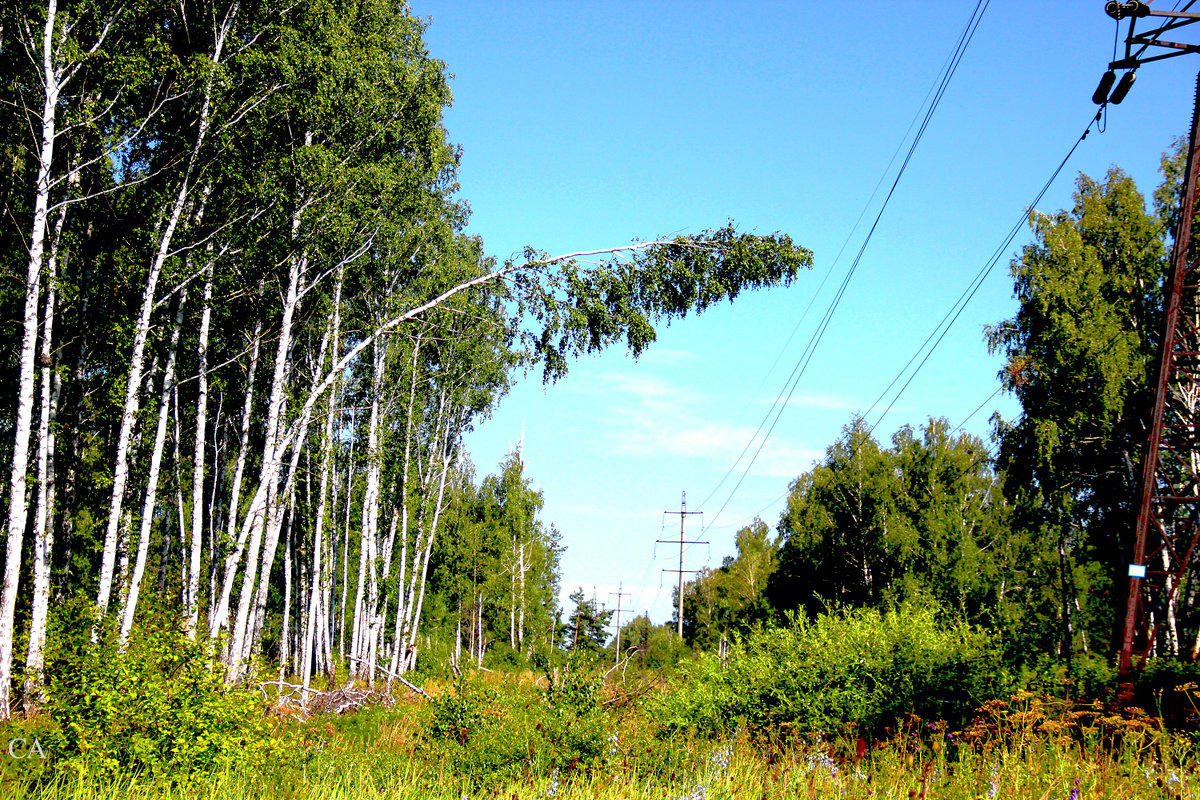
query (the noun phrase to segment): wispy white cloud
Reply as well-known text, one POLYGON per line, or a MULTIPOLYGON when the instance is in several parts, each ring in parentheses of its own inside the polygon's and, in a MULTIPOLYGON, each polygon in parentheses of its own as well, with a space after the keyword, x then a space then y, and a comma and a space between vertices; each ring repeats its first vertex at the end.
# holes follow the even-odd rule
POLYGON ((853 410, 863 412, 870 407, 870 402, 864 402, 860 399, 853 399, 835 394, 801 394, 792 396, 786 403, 791 406, 837 410, 853 410))
MULTIPOLYGON (((596 375, 581 389, 596 397, 602 397, 609 439, 606 448, 610 455, 620 457, 683 457, 733 464, 756 433, 756 427, 711 419, 695 410, 705 398, 676 386, 659 376, 618 373, 596 375)), ((750 473, 762 477, 792 477, 809 468, 814 460, 822 455, 821 451, 800 446, 777 433, 765 444, 750 473)), ((756 439, 740 463, 740 470, 759 445, 756 439)))
POLYGON ((676 366, 694 363, 699 359, 699 354, 693 351, 665 349, 652 346, 640 356, 641 361, 650 364, 658 364, 676 366))

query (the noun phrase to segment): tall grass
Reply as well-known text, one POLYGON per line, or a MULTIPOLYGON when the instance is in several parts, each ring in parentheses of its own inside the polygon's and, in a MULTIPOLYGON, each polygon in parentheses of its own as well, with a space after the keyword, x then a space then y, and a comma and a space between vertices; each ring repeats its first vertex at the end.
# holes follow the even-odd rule
MULTIPOLYGON (((959 732, 913 718, 880 741, 798 734, 787 729, 746 730, 714 737, 679 734, 667 737, 642 706, 602 707, 604 749, 591 763, 565 761, 553 742, 542 742, 524 726, 535 713, 536 687, 518 684, 503 692, 493 684, 481 717, 526 747, 540 748, 500 770, 472 748, 471 742, 430 738, 431 710, 415 701, 394 709, 373 709, 355 716, 274 720, 281 745, 268 766, 229 769, 202 777, 170 780, 130 774, 103 782, 84 776, 55 775, 33 763, 21 774, 9 773, 0 790, 3 796, 54 800, 303 798, 358 800, 366 798, 503 798, 709 800, 724 798, 870 798, 1027 798, 1073 800, 1084 798, 1190 798, 1196 795, 1196 754, 1191 737, 1166 732, 1136 715, 1104 716, 1031 695, 986 708, 973 727, 959 732)), ((601 702, 623 696, 608 691, 601 702)))

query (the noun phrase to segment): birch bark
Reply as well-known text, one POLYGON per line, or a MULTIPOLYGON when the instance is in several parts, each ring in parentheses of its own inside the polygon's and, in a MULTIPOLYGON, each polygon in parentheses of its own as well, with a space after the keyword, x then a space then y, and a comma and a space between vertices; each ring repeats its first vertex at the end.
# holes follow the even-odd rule
POLYGON ((27 523, 27 507, 26 484, 33 411, 38 319, 47 225, 50 204, 51 176, 56 140, 56 111, 64 77, 61 67, 55 62, 54 37, 57 13, 56 0, 48 0, 41 49, 42 60, 40 76, 44 87, 44 101, 41 117, 41 136, 26 276, 22 339, 18 372, 18 389, 16 406, 4 577, 0 600, 0 719, 10 719, 10 692, 14 638, 14 619, 18 589, 23 538, 27 523))
POLYGON ((237 567, 245 548, 249 527, 244 525, 239 531, 237 523, 241 499, 241 488, 249 446, 249 438, 253 407, 254 388, 261 342, 262 321, 256 323, 252 340, 250 362, 248 369, 244 399, 239 446, 230 493, 225 539, 227 544, 233 543, 234 548, 225 559, 224 570, 220 598, 209 621, 209 639, 215 639, 221 630, 227 628, 232 590, 236 577, 237 567))
POLYGON ((60 385, 58 373, 51 368, 53 359, 52 342, 57 303, 57 294, 55 285, 57 244, 60 240, 65 211, 57 220, 54 241, 47 264, 48 284, 40 353, 41 369, 41 416, 39 426, 38 474, 38 500, 33 534, 34 542, 30 631, 26 659, 26 677, 22 688, 26 716, 30 716, 45 700, 43 688, 44 650, 49 601, 50 571, 54 536, 55 480, 55 423, 60 385))
MULTIPOLYGON (((205 83, 198 118, 198 126, 185 168, 146 280, 140 314, 136 324, 120 428, 118 435, 111 498, 97 594, 97 608, 101 615, 107 612, 111 594, 117 535, 129 473, 129 446, 137 413, 140 407, 140 389, 146 347, 150 332, 150 319, 156 303, 157 284, 170 253, 175 231, 192 192, 192 180, 210 127, 214 78, 211 72, 205 83)), ((216 65, 221 62, 226 36, 234 23, 239 3, 235 0, 217 31, 210 63, 216 65)))
POLYGON ((190 533, 190 552, 188 561, 184 600, 184 612, 186 616, 186 631, 189 638, 195 640, 199 619, 199 593, 201 574, 202 541, 204 512, 204 494, 208 393, 208 372, 207 355, 212 303, 214 263, 210 257, 206 269, 198 342, 196 425, 194 439, 191 528, 190 533))
POLYGON ((157 426, 147 478, 147 484, 141 518, 138 549, 124 606, 120 631, 120 640, 126 643, 132 628, 139 596, 141 582, 144 575, 156 502, 156 495, 168 422, 170 401, 173 393, 174 376, 180 332, 182 325, 186 294, 181 294, 178 302, 174 326, 172 330, 167 362, 164 371, 157 426))

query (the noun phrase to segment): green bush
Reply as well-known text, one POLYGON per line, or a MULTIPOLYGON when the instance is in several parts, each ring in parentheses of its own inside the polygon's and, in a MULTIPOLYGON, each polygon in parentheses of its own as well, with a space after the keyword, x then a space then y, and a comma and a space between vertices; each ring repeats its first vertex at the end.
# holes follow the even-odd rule
POLYGON ((533 774, 546 775, 556 770, 563 775, 592 772, 603 767, 614 750, 608 721, 600 704, 600 678, 576 663, 557 674, 540 680, 547 688, 518 683, 492 687, 477 679, 461 679, 454 691, 433 700, 433 720, 429 728, 429 743, 454 771, 463 775, 472 786, 484 786, 533 774))
POLYGON ((264 758, 270 746, 263 701, 257 694, 225 686, 222 676, 211 666, 205 643, 190 641, 176 625, 148 621, 137 628, 123 647, 112 622, 97 623, 89 603, 70 604, 52 615, 46 668, 47 712, 57 724, 46 752, 56 770, 95 777, 141 772, 159 776, 184 776, 223 769, 233 764, 252 765, 264 758), (93 629, 98 633, 95 645, 91 641, 93 629))
POLYGON ((892 611, 858 609, 821 615, 814 621, 794 617, 789 626, 765 628, 736 643, 724 661, 711 654, 681 665, 678 688, 661 697, 654 711, 668 733, 688 729, 706 732, 729 731, 743 724, 760 730, 787 726, 799 731, 838 731, 848 727, 864 735, 879 735, 911 714, 961 727, 981 703, 1006 694, 1012 682, 1000 668, 999 650, 990 636, 959 621, 947 621, 930 607, 903 607, 892 611))
POLYGON ((495 700, 494 694, 484 688, 468 684, 465 678, 460 677, 455 691, 433 699, 433 718, 430 728, 431 735, 436 739, 453 740, 463 744, 467 743, 478 730, 482 721, 482 711, 495 700))

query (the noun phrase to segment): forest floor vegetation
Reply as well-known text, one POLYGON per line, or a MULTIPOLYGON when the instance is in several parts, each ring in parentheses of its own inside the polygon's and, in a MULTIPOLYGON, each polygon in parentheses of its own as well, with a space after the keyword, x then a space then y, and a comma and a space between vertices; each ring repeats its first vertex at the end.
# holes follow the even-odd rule
POLYGON ((991 643, 973 628, 938 625, 926 610, 853 611, 751 632, 725 655, 698 655, 669 670, 612 669, 580 651, 547 670, 483 671, 422 679, 423 697, 397 684, 391 693, 331 687, 357 699, 352 710, 301 713, 289 686, 268 680, 255 690, 230 689, 198 666, 207 662, 202 648, 181 646, 169 629, 144 628, 125 650, 80 647, 74 665, 48 686, 49 701, 43 713, 0 727, 0 797, 87 800, 106 798, 493 798, 662 798, 678 800, 801 798, 1190 798, 1200 793, 1197 686, 1186 669, 1158 669, 1159 688, 1130 696, 1099 689, 1104 665, 1085 663, 1013 677, 987 656, 991 643))

